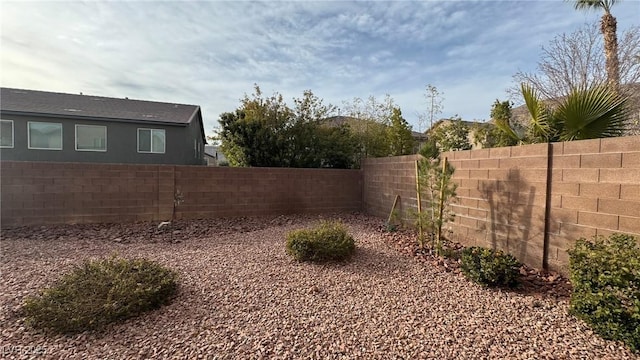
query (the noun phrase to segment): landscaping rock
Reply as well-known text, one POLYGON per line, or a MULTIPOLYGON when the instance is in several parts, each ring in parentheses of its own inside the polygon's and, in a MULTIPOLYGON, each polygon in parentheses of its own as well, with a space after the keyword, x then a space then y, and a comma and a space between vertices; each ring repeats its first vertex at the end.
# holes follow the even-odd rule
MULTIPOLYGON (((171 233, 156 234, 155 223, 30 227, 2 230, 0 245, 0 273, 2 277, 0 296, 0 340, 5 358, 80 359, 129 359, 134 358, 183 359, 401 359, 633 359, 635 355, 618 343, 603 340, 591 332, 585 324, 568 314, 568 303, 565 297, 548 296, 546 292, 516 292, 488 289, 472 283, 455 271, 447 272, 445 267, 456 269, 456 260, 444 259, 441 266, 432 266, 433 255, 414 254, 414 236, 407 232, 384 233, 384 220, 357 214, 341 214, 336 216, 299 215, 282 218, 279 226, 276 217, 174 221, 178 244, 168 244, 171 233), (18 310, 25 296, 53 283, 58 275, 87 258, 109 257, 113 252, 125 257, 145 257, 177 270, 181 288, 172 303, 158 310, 120 324, 112 324, 103 332, 69 337, 40 333, 25 325, 18 310), (356 241, 356 252, 349 263, 313 264, 295 262, 284 252, 285 236, 288 231, 313 225, 320 219, 341 218, 356 241), (18 346, 46 350, 44 355, 7 353, 18 346), (126 245, 114 242, 117 237, 130 242, 126 245), (242 234, 233 228, 242 225, 242 234)), ((564 279, 527 269, 535 278, 540 277, 554 289, 562 288, 564 279)))

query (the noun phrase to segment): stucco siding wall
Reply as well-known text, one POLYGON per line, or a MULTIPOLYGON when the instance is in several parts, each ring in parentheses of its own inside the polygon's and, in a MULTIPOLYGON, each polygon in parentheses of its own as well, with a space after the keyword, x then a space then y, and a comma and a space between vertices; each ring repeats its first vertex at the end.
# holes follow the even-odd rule
POLYGON ((0 159, 4 160, 104 163, 172 164, 193 165, 199 165, 203 164, 202 158, 197 158, 193 144, 193 134, 197 134, 197 139, 202 142, 198 123, 187 126, 157 125, 97 120, 67 119, 37 116, 26 116, 3 114, 0 116, 4 120, 13 120, 14 132, 14 148, 0 148, 0 159), (30 121, 62 124, 63 145, 62 150, 44 150, 28 149, 27 123, 30 121), (107 126, 107 152, 81 151, 75 151, 75 124, 107 126), (137 128, 165 129, 166 138, 166 148, 164 154, 141 153, 137 151, 137 128))

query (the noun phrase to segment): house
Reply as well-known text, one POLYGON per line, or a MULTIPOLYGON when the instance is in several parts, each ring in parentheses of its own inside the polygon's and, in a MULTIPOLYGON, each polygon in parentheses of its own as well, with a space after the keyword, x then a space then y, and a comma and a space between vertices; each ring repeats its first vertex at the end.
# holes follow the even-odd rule
POLYGON ((200 106, 104 97, 7 88, 0 88, 0 159, 18 161, 38 161, 153 164, 204 165, 204 147, 206 143, 200 106))
POLYGON ((427 142, 428 138, 426 134, 421 132, 413 131, 412 132, 412 136, 415 142, 415 148, 414 153, 418 153, 418 152, 423 145, 427 142))
POLYGON ((229 164, 225 156, 221 151, 220 146, 212 145, 205 145, 205 161, 208 166, 224 166, 229 164))

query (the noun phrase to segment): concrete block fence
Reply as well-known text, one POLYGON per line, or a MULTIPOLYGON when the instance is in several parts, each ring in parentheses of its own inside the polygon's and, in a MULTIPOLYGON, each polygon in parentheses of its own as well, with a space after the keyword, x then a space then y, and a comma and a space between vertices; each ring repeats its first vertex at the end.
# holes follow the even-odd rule
MULTIPOLYGON (((454 180, 458 185, 458 199, 451 207, 456 215, 454 222, 447 225, 451 236, 466 245, 477 245, 505 250, 531 266, 567 273, 568 252, 577 238, 621 232, 640 236, 640 136, 629 137, 542 144, 451 152, 441 154, 455 167, 454 180)), ((388 216, 396 195, 401 195, 401 212, 416 207, 415 164, 416 156, 398 157, 366 160, 363 169, 364 185, 363 204, 367 212, 382 217, 388 216)))
POLYGON ((311 213, 349 211, 358 211, 362 209, 362 178, 360 170, 299 169, 277 168, 239 168, 190 166, 23 162, 2 161, 0 165, 0 223, 3 227, 44 224, 149 221, 171 220, 175 199, 182 198, 181 203, 176 208, 176 218, 185 219, 301 213, 311 213))
MULTIPOLYGON (((176 197, 183 199, 174 213, 178 219, 212 218, 219 217, 350 211, 362 211, 384 218, 388 216, 396 196, 400 196, 398 209, 408 223, 410 210, 416 208, 415 163, 419 155, 396 157, 365 159, 362 170, 204 167, 198 166, 136 165, 1 161, 0 166, 0 226, 5 227, 48 224, 146 221, 160 221, 171 219, 176 197)), ((456 220, 448 225, 450 236, 467 245, 478 245, 506 250, 531 266, 566 272, 568 261, 567 251, 578 238, 622 232, 640 236, 640 136, 520 146, 442 153, 455 168, 454 180, 458 185, 458 198, 452 206, 456 220)))

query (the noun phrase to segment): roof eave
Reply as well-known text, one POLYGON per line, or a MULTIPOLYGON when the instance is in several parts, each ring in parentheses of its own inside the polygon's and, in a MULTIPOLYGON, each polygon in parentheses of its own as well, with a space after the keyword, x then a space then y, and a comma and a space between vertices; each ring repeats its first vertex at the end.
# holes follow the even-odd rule
POLYGON ((0 109, 0 114, 16 115, 21 116, 34 116, 51 118, 87 120, 96 121, 104 121, 121 122, 130 123, 151 124, 175 126, 180 126, 184 127, 189 125, 190 121, 186 123, 182 123, 170 121, 154 120, 127 119, 106 117, 86 116, 71 114, 66 115, 46 113, 28 112, 0 109))
POLYGON ((201 110, 200 106, 196 106, 196 108, 192 114, 189 120, 189 124, 193 121, 194 117, 197 117, 199 122, 201 133, 202 138, 205 145, 207 144, 207 139, 205 134, 204 127, 201 110))

